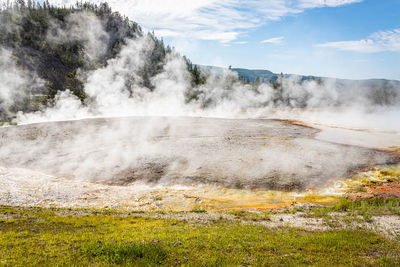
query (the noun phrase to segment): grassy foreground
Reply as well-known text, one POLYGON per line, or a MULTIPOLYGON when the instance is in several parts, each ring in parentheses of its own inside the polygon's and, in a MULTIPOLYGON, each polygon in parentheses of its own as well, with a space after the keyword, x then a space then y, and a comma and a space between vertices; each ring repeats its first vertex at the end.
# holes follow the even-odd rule
POLYGON ((32 209, 0 207, 0 266, 54 265, 83 266, 90 265, 99 266, 122 265, 139 266, 168 265, 206 266, 219 265, 228 266, 251 265, 400 265, 400 241, 387 239, 375 233, 363 231, 341 230, 334 230, 322 232, 310 232, 303 230, 287 228, 283 229, 268 229, 262 226, 240 224, 233 221, 219 220, 206 224, 195 224, 184 221, 139 217, 133 213, 123 213, 70 210, 32 209))

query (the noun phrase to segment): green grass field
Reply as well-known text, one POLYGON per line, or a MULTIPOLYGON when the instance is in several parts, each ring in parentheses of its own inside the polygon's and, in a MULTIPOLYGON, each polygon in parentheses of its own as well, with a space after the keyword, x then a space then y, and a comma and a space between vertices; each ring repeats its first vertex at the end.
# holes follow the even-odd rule
POLYGON ((360 266, 371 265, 393 266, 400 265, 400 240, 391 240, 372 232, 353 230, 333 230, 321 232, 311 232, 303 230, 287 228, 283 229, 271 229, 261 226, 241 224, 235 221, 217 220, 211 223, 204 224, 182 221, 141 217, 134 213, 107 211, 90 211, 16 208, 2 207, 0 211, 0 266, 26 266, 30 265, 65 266, 113 266, 117 265, 140 266, 169 265, 206 266, 288 265, 356 265, 360 266))

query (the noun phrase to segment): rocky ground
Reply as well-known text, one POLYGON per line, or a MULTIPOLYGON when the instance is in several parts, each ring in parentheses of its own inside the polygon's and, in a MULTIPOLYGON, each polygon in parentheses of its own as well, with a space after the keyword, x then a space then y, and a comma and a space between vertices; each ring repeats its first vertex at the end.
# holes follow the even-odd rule
POLYGON ((230 213, 149 213, 137 214, 140 216, 161 219, 170 219, 183 220, 193 224, 209 223, 221 220, 235 221, 244 224, 262 225, 268 228, 285 228, 290 227, 312 231, 325 231, 333 229, 362 229, 376 232, 392 238, 400 237, 400 215, 388 215, 372 216, 366 220, 360 215, 350 215, 347 213, 333 212, 320 217, 312 217, 309 213, 305 212, 287 213, 283 212, 269 213, 266 214, 261 212, 252 211, 245 213, 236 212, 230 213))

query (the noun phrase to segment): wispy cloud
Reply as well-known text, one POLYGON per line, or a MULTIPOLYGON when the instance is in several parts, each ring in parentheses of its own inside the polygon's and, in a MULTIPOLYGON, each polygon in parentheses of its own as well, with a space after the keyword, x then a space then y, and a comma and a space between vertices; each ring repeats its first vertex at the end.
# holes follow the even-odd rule
POLYGON ((299 6, 303 8, 308 8, 327 7, 335 7, 345 5, 362 2, 364 0, 300 0, 300 2, 299 6))
POLYGON ((335 49, 347 51, 351 51, 363 53, 373 53, 387 51, 400 51, 400 29, 396 29, 388 31, 380 31, 375 33, 371 35, 366 39, 351 41, 347 41, 331 42, 315 45, 321 47, 335 48, 335 49))
MULTIPOLYGON (((237 38, 251 29, 256 28, 270 21, 275 21, 285 16, 301 13, 307 8, 324 7, 332 7, 359 2, 363 0, 199 0, 195 1, 181 0, 108 0, 108 3, 116 10, 141 24, 147 29, 151 29, 159 33, 164 37, 171 36, 205 40, 214 40, 226 43, 236 40, 237 38)), ((52 3, 63 5, 74 4, 77 0, 53 0, 52 3)), ((92 2, 100 3, 105 0, 92 0, 92 2)))
POLYGON ((259 43, 266 44, 280 44, 284 41, 284 37, 282 36, 278 37, 276 37, 264 40, 259 43))
POLYGON ((154 32, 156 36, 169 37, 175 37, 182 36, 181 33, 171 30, 165 29, 161 29, 159 30, 155 30, 154 32))

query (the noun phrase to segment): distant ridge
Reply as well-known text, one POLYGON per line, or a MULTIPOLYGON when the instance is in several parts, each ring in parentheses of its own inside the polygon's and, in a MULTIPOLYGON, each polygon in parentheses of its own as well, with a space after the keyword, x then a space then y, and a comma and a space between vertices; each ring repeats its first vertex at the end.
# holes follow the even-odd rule
MULTIPOLYGON (((400 81, 396 80, 382 79, 377 78, 356 80, 317 76, 308 75, 288 74, 282 74, 286 78, 295 76, 299 78, 299 80, 304 80, 319 79, 327 81, 334 81, 339 84, 346 85, 355 85, 373 87, 385 87, 383 88, 391 87, 395 87, 400 89, 400 81)), ((274 73, 268 70, 256 69, 232 68, 232 72, 233 71, 238 73, 239 78, 253 82, 258 78, 266 83, 270 81, 276 81, 280 74, 274 73)), ((226 68, 211 66, 205 66, 197 65, 201 68, 207 68, 213 70, 221 71, 226 68)))
MULTIPOLYGON (((268 70, 263 70, 255 69, 255 70, 240 68, 232 68, 232 70, 238 73, 240 77, 247 78, 252 82, 257 78, 268 80, 273 80, 275 81, 280 74, 274 73, 268 70)), ((329 77, 316 76, 308 75, 288 74, 284 74, 284 77, 295 76, 299 77, 302 80, 316 79, 331 80, 344 81, 351 82, 349 81, 356 82, 365 82, 388 83, 394 83, 400 85, 400 81, 396 80, 382 79, 377 78, 369 79, 354 80, 350 79, 345 79, 329 77)))
POLYGON ((249 80, 250 82, 254 82, 258 77, 261 81, 267 82, 272 81, 276 81, 278 77, 278 75, 268 70, 263 70, 259 69, 255 70, 251 70, 242 68, 232 68, 232 71, 234 71, 238 73, 240 78, 244 79, 245 80, 249 80))

